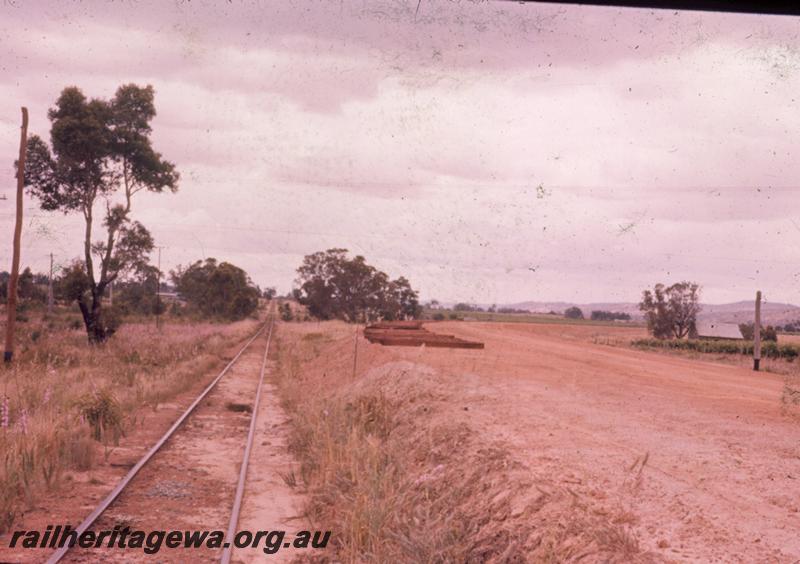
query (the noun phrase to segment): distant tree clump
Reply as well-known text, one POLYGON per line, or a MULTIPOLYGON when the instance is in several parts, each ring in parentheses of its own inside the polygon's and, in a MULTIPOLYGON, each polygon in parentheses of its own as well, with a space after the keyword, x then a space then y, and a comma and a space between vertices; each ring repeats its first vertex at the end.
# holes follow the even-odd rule
POLYGON ((294 318, 293 313, 291 307, 288 302, 282 302, 278 308, 281 319, 286 322, 290 321, 294 318))
POLYGON ((271 300, 276 296, 277 292, 275 288, 273 287, 269 287, 265 289, 264 289, 262 293, 262 295, 265 299, 270 300, 271 300))
MULTIPOLYGON (((31 306, 44 304, 47 300, 47 292, 46 288, 48 280, 47 275, 32 272, 30 267, 26 267, 19 275, 17 289, 17 311, 19 316, 31 306)), ((6 270, 0 273, 0 299, 4 302, 8 299, 8 287, 10 275, 6 270)), ((24 316, 19 318, 22 320, 24 316)))
POLYGON ((590 317, 592 320, 609 321, 621 320, 622 321, 627 321, 631 319, 631 317, 629 314, 620 312, 614 312, 599 310, 592 310, 590 317))
MULTIPOLYGON (((48 281, 46 275, 40 273, 34 274, 29 267, 27 267, 19 274, 17 292, 18 298, 20 302, 19 305, 27 305, 33 303, 45 303, 47 298, 47 292, 45 288, 48 281)), ((0 296, 3 300, 7 299, 8 286, 10 274, 5 271, 0 274, 0 296)))
POLYGON ((671 338, 679 339, 696 334, 696 318, 701 308, 699 302, 700 286, 695 283, 684 281, 666 287, 662 284, 656 284, 653 291, 645 290, 638 308, 644 313, 648 329, 653 336, 660 339, 671 338))
POLYGON ((508 307, 499 307, 496 311, 501 314, 529 314, 531 310, 508 307))
POLYGON ((409 281, 402 276, 393 281, 383 272, 366 263, 363 256, 349 258, 346 249, 335 248, 305 256, 297 271, 298 275, 294 296, 300 304, 307 306, 309 314, 320 319, 342 319, 348 322, 370 321, 375 319, 396 320, 418 318, 422 312, 417 292, 411 288, 409 281))
MULTIPOLYGON (((30 267, 26 267, 19 276, 17 289, 19 299, 27 303, 35 302, 44 303, 47 298, 47 292, 41 287, 41 275, 36 275, 31 271, 30 267)), ((45 277, 44 284, 48 283, 45 277)))
POLYGON ((581 309, 575 306, 565 309, 564 317, 568 319, 584 319, 584 315, 581 309))
POLYGON ((156 297, 159 290, 159 270, 153 265, 144 265, 131 276, 119 281, 114 284, 114 305, 120 309, 124 314, 133 313, 148 315, 163 314, 166 310, 166 304, 156 297))
POLYGON ((80 213, 84 221, 82 260, 73 264, 68 274, 69 298, 78 303, 90 343, 104 342, 113 330, 103 315, 103 299, 108 285, 136 266, 147 262, 147 256, 154 247, 153 239, 145 226, 131 219, 132 201, 135 194, 144 191, 156 193, 177 190, 179 175, 173 165, 152 148, 150 123, 156 114, 153 88, 127 84, 119 87, 111 100, 89 99, 76 87, 64 88, 48 115, 51 122, 50 145, 34 134, 28 140, 24 179, 30 193, 38 199, 42 210, 80 213), (104 237, 96 241, 94 232, 99 222, 105 229, 104 237), (101 204, 105 215, 95 218, 97 204, 101 204))
POLYGON ((474 304, 460 302, 454 305, 453 310, 460 312, 482 312, 486 310, 474 304))
POLYGON ((232 264, 225 262, 218 263, 213 257, 202 261, 198 261, 186 267, 179 266, 176 270, 171 272, 171 277, 178 293, 182 295, 190 307, 205 317, 228 320, 240 320, 255 312, 258 306, 259 292, 249 278, 244 270, 232 264))
MULTIPOLYGON (((770 325, 760 328, 761 341, 770 341, 777 342, 777 333, 776 328, 770 325)), ((753 322, 739 324, 739 328, 745 340, 754 340, 755 326, 753 322)))

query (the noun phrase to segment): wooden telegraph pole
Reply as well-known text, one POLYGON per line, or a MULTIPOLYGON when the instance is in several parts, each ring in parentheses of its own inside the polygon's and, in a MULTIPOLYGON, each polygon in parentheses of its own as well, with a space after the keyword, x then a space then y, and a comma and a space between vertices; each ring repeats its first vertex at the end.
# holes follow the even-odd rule
POLYGON ((156 329, 160 328, 160 295, 161 273, 161 245, 158 248, 158 279, 157 283, 156 304, 156 329))
POLYGON ((25 164, 27 143, 28 112, 26 107, 21 107, 22 120, 17 175, 16 215, 13 245, 12 267, 7 292, 7 319, 5 340, 4 363, 10 363, 13 357, 14 341, 14 331, 16 318, 17 288, 19 272, 21 235, 23 214, 23 197, 25 164))
POLYGON ((47 310, 48 316, 52 315, 53 311, 54 294, 53 291, 53 253, 50 253, 50 269, 48 281, 48 301, 47 310))
POLYGON ((761 307, 761 291, 757 291, 755 305, 754 340, 754 351, 753 355, 754 363, 753 367, 754 371, 759 371, 761 355, 761 339, 760 335, 761 321, 760 311, 761 307))

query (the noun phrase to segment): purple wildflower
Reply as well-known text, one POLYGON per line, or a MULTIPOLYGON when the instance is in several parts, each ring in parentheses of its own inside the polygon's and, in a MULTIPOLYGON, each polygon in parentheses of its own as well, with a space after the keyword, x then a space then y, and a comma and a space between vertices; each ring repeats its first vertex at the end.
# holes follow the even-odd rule
POLYGON ((10 414, 9 401, 8 396, 4 396, 2 404, 0 406, 0 428, 6 429, 9 425, 10 421, 10 414))

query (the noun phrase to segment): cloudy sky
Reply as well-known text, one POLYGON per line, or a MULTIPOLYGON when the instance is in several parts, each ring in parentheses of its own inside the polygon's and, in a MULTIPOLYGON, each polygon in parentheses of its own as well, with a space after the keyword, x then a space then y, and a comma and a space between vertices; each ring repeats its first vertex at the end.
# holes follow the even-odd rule
MULTIPOLYGON (((17 150, 21 104, 31 110, 30 132, 49 137, 47 113, 63 87, 76 84, 90 97, 110 98, 122 83, 152 84, 156 90, 155 147, 178 166, 183 178, 177 195, 137 195, 133 216, 150 228, 162 250, 163 269, 205 257, 231 261, 247 270, 256 283, 288 291, 304 254, 336 246, 350 249, 393 276, 406 275, 425 299, 506 303, 526 300, 635 301, 643 288, 660 281, 695 280, 704 286, 704 301, 715 303, 751 298, 760 287, 770 301, 800 302, 800 103, 800 28, 797 18, 559 5, 426 0, 198 1, 37 2, 0 0, 0 160, 4 160, 0 207, 0 262, 10 264, 14 180, 11 166, 17 150)), ((62 265, 81 253, 81 217, 46 214, 27 201, 22 262, 44 271, 51 250, 62 265)))

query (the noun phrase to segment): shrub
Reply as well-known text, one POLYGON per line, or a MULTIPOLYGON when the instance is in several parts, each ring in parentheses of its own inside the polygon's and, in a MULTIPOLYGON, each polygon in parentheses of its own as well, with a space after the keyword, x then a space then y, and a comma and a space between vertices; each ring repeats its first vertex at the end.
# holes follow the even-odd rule
MULTIPOLYGON (((640 348, 655 348, 693 351, 702 353, 721 354, 740 354, 749 356, 753 354, 754 345, 752 341, 712 340, 675 340, 653 339, 640 339, 631 342, 632 346, 640 348)), ((772 341, 762 343, 761 352, 762 358, 783 359, 791 362, 800 355, 800 348, 789 344, 779 345, 772 341)))
POLYGON ((96 390, 85 395, 78 400, 78 407, 81 415, 91 427, 93 438, 97 441, 104 441, 110 435, 116 445, 123 431, 122 424, 122 414, 119 404, 113 394, 106 390, 96 390))
POLYGON ((600 310, 592 310, 590 317, 592 320, 605 321, 613 321, 615 320, 628 321, 632 318, 629 314, 621 312, 615 312, 600 310))
POLYGON ((583 313, 581 309, 575 306, 565 309, 564 317, 568 319, 584 319, 583 313))
MULTIPOLYGON (((777 332, 774 326, 769 325, 765 327, 761 327, 760 332, 762 341, 770 341, 777 342, 777 332)), ((753 321, 748 323, 742 323, 738 325, 744 339, 748 340, 752 340, 754 336, 754 325, 753 321)))
POLYGON ((291 307, 288 302, 284 302, 278 307, 280 316, 283 321, 290 321, 293 319, 293 315, 291 307))
POLYGON ((104 308, 102 316, 107 335, 110 336, 114 334, 122 324, 123 312, 117 305, 104 308))
POLYGON ((779 346, 779 356, 790 361, 794 360, 800 353, 797 347, 788 344, 784 344, 779 346))

